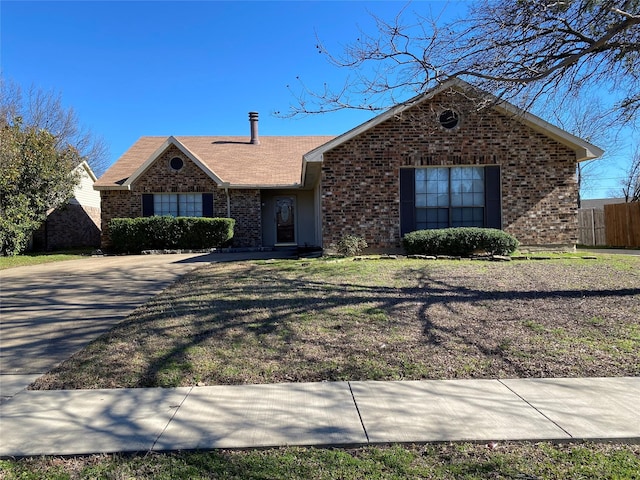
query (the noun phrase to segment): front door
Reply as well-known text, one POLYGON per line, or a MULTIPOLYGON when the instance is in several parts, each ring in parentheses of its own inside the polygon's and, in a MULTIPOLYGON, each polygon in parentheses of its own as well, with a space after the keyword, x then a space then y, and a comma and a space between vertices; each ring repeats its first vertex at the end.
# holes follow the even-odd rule
POLYGON ((288 196, 286 197, 276 197, 276 244, 296 244, 295 211, 295 197, 288 196))

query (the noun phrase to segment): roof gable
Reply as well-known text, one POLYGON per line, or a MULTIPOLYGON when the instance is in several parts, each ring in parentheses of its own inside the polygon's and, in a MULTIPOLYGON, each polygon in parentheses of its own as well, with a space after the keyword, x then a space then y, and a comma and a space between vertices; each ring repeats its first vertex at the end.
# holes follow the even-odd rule
POLYGON ((123 186, 130 190, 132 184, 140 177, 141 177, 148 168, 169 148, 173 145, 195 164, 219 186, 224 186, 224 182, 194 153, 188 149, 178 140, 174 137, 170 135, 158 148, 124 181, 123 186))
POLYGON ((99 190, 131 189, 133 183, 142 176, 157 159, 173 145, 178 149, 212 179, 217 185, 228 188, 303 188, 303 154, 334 138, 330 136, 312 136, 288 137, 260 136, 260 144, 251 144, 246 137, 236 136, 219 137, 205 136, 173 136, 171 137, 142 137, 113 164, 96 183, 95 188, 99 190))
MULTIPOLYGON (((492 108, 511 117, 538 132, 561 143, 576 152, 577 161, 584 161, 600 157, 605 152, 598 147, 555 126, 537 116, 523 110, 508 102, 499 100, 495 96, 482 92, 483 97, 492 104, 492 108)), ((470 91, 478 92, 477 88, 459 79, 455 78, 447 81, 432 89, 396 106, 309 152, 304 157, 306 162, 321 162, 324 153, 352 139, 382 123, 421 103, 425 102, 446 91, 453 89, 461 92, 470 91)))
POLYGON ((97 181, 97 178, 93 171, 85 159, 75 168, 79 171, 83 170, 85 171, 87 175, 91 180, 93 182, 97 181))

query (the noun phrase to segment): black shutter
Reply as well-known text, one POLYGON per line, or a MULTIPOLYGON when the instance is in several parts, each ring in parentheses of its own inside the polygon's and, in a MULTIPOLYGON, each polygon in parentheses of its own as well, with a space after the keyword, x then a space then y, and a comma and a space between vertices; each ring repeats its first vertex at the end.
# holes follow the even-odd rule
POLYGON ((400 168, 400 233, 401 237, 408 233, 416 230, 415 223, 415 168, 400 168))
POLYGON ((213 207, 213 193, 203 193, 202 195, 203 217, 208 217, 210 218, 214 216, 213 207))
POLYGON ((154 194, 142 194, 142 216, 145 217, 154 216, 154 194))
POLYGON ((501 201, 500 174, 500 166, 489 166, 485 168, 485 227, 500 229, 502 228, 501 201))

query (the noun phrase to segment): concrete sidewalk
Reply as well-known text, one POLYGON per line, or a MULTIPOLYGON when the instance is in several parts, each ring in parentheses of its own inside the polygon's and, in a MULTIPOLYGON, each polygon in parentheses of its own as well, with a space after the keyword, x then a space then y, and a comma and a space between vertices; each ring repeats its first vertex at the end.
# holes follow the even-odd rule
POLYGON ((640 442, 640 377, 622 378, 471 380, 381 382, 340 382, 142 389, 51 391, 21 391, 0 404, 1 456, 65 455, 110 452, 161 451, 193 449, 270 447, 290 445, 316 446, 337 445, 359 445, 395 442, 613 439, 640 442))

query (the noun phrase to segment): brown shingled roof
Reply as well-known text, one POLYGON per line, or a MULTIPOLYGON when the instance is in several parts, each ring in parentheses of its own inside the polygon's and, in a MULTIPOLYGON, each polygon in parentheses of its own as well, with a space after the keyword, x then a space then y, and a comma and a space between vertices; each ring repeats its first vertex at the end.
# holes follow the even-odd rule
MULTIPOLYGON (((284 137, 260 136, 260 145, 251 144, 246 136, 219 137, 207 136, 176 136, 175 140, 181 144, 190 153, 199 159, 212 174, 226 184, 238 187, 244 186, 261 187, 294 186, 300 184, 302 172, 302 159, 303 155, 335 138, 327 136, 290 136, 284 137)), ((131 176, 156 154, 161 154, 157 150, 173 137, 141 137, 109 168, 95 184, 97 188, 117 188, 123 186, 131 176)))

